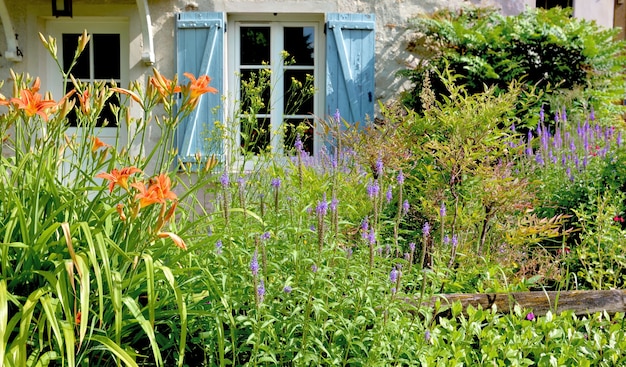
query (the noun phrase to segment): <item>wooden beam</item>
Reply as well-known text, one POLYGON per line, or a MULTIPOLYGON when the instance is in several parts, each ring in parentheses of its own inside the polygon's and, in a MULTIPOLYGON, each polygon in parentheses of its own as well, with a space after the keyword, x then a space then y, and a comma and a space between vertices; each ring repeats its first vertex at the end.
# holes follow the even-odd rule
MULTIPOLYGON (((433 296, 427 304, 432 307, 436 300, 440 300, 443 312, 453 303, 459 301, 462 305, 464 310, 470 305, 476 308, 480 305, 484 309, 488 309, 495 305, 500 312, 511 312, 516 304, 523 309, 527 309, 538 316, 544 315, 550 310, 554 313, 558 314, 566 310, 570 310, 581 316, 604 311, 611 315, 620 312, 626 312, 626 290, 590 290, 588 291, 548 291, 479 294, 445 294, 433 296)), ((415 304, 417 302, 409 302, 415 304)))

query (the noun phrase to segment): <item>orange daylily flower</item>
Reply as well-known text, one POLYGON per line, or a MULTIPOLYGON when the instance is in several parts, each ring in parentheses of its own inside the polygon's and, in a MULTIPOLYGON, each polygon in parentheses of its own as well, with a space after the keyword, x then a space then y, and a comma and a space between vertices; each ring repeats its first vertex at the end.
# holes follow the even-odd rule
POLYGON ((91 108, 89 102, 90 94, 89 90, 85 90, 82 94, 78 94, 78 98, 80 102, 80 104, 81 110, 83 114, 88 116, 91 112, 91 108))
POLYGON ((174 242, 176 246, 184 250, 187 250, 187 247, 183 239, 179 236, 171 232, 160 232, 156 235, 160 238, 167 238, 169 237, 174 242))
POLYGON ((125 167, 120 170, 114 169, 109 173, 103 172, 95 176, 95 177, 109 180, 109 191, 112 192, 115 185, 118 185, 128 191, 128 185, 127 181, 130 175, 136 173, 141 172, 141 170, 133 166, 134 167, 125 167))
POLYGON ((156 69, 153 69, 154 76, 150 78, 150 82, 157 90, 161 98, 165 99, 169 97, 175 93, 181 92, 181 87, 176 84, 176 81, 167 79, 160 74, 156 69))
POLYGON ((20 91, 20 98, 12 98, 10 103, 14 103, 18 109, 22 109, 26 112, 27 116, 31 117, 37 114, 41 116, 46 121, 48 121, 48 110, 56 106, 58 104, 53 100, 44 100, 39 92, 39 78, 37 78, 30 89, 25 89, 20 91))
POLYGON ((92 142, 92 146, 91 151, 94 152, 103 147, 107 147, 106 148, 110 147, 110 145, 103 142, 97 137, 93 137, 91 138, 92 142))
POLYGON ((160 175, 150 180, 150 184, 147 188, 144 182, 139 182, 130 185, 140 191, 136 196, 136 199, 139 199, 141 208, 153 204, 158 203, 165 204, 166 200, 174 200, 178 197, 174 192, 170 191, 171 187, 171 179, 165 174, 160 174, 160 175))
POLYGON ((195 106, 200 96, 206 93, 214 93, 214 94, 218 92, 216 88, 209 86, 211 78, 206 75, 203 75, 196 79, 195 76, 190 73, 184 73, 183 75, 187 77, 190 81, 187 86, 189 93, 190 103, 195 106))

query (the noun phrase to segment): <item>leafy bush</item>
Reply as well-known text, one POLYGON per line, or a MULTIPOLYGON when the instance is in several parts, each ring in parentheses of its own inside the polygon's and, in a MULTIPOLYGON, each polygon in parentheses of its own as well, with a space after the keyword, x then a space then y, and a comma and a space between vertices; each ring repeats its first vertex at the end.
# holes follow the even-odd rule
POLYGON ((478 7, 455 10, 444 8, 432 14, 416 17, 411 21, 416 33, 408 48, 422 60, 416 67, 403 72, 414 84, 414 89, 405 95, 403 100, 406 105, 417 111, 422 111, 425 101, 422 92, 425 85, 429 85, 438 101, 449 94, 444 81, 446 70, 457 77, 455 82, 464 86, 469 93, 481 92, 487 87, 495 87, 497 91, 506 91, 512 81, 521 81, 525 86, 515 108, 515 116, 524 118, 523 124, 535 127, 539 108, 544 104, 547 112, 554 112, 566 105, 572 111, 588 111, 591 106, 596 106, 598 118, 613 121, 624 97, 624 80, 622 72, 625 65, 624 42, 615 40, 618 30, 602 28, 593 22, 571 17, 571 9, 528 9, 518 15, 505 17, 494 9, 478 7))

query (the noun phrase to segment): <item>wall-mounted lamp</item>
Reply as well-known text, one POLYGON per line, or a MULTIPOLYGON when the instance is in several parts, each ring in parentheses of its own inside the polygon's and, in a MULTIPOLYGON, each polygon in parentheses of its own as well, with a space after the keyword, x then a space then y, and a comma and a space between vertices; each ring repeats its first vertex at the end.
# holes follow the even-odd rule
POLYGON ((72 0, 51 0, 52 4, 52 15, 56 17, 65 16, 73 17, 72 16, 72 0))

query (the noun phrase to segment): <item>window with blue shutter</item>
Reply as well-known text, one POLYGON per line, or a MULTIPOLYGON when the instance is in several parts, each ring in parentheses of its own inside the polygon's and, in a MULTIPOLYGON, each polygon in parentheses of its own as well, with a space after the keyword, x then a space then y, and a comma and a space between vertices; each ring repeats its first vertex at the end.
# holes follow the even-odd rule
POLYGON ((327 60, 326 67, 326 114, 332 116, 338 108, 342 117, 349 123, 364 123, 369 120, 373 120, 374 106, 375 18, 373 14, 352 14, 330 13, 327 16, 326 56, 327 60))
POLYGON ((217 94, 208 93, 201 96, 197 107, 187 118, 180 122, 176 136, 176 145, 179 157, 184 162, 195 162, 198 154, 204 157, 215 155, 219 160, 223 156, 223 142, 215 126, 216 121, 223 122, 224 114, 222 106, 222 95, 224 95, 224 48, 225 14, 212 12, 186 12, 178 14, 176 19, 177 71, 181 84, 186 83, 183 73, 188 72, 197 77, 201 75, 207 75, 212 78, 210 85, 218 90, 217 94))
MULTIPOLYGON (((230 82, 232 90, 225 91, 225 78, 233 78, 232 75, 244 75, 246 70, 258 66, 248 65, 241 58, 250 45, 241 45, 248 31, 259 31, 271 28, 270 36, 279 46, 295 55, 295 64, 277 64, 278 69, 285 80, 297 79, 301 74, 314 73, 317 65, 301 58, 297 53, 301 43, 310 48, 317 36, 315 14, 305 18, 300 14, 291 19, 289 13, 276 16, 271 14, 249 15, 233 15, 229 36, 230 52, 235 56, 229 65, 224 65, 226 18, 225 13, 186 12, 177 15, 176 24, 177 50, 177 74, 181 79, 184 72, 190 72, 197 76, 207 74, 212 78, 211 85, 219 90, 219 94, 204 94, 196 110, 180 124, 176 138, 176 142, 180 158, 183 162, 194 162, 198 153, 205 157, 214 154, 223 159, 223 144, 215 128, 215 121, 227 123, 224 119, 223 95, 239 96, 237 78, 230 82)), ((281 123, 312 121, 317 117, 333 116, 337 109, 348 123, 366 122, 374 117, 374 70, 375 20, 373 14, 351 14, 329 13, 326 17, 326 38, 320 37, 326 48, 326 86, 325 91, 321 79, 315 84, 318 88, 314 99, 308 100, 297 113, 287 114, 284 102, 289 97, 280 89, 278 103, 268 105, 271 110, 267 114, 276 113, 276 122, 281 123), (326 98, 317 110, 315 100, 323 101, 324 92, 326 98)), ((294 133, 287 129, 282 144, 269 137, 277 152, 281 152, 283 143, 287 149, 292 143, 294 133)), ((320 53, 308 50, 305 54, 311 57, 320 53)), ((306 132, 313 139, 317 140, 320 135, 306 132)), ((232 149, 238 149, 240 144, 236 141, 232 149)), ((235 121, 229 127, 237 127, 239 122, 235 121)), ((313 150, 313 142, 307 150, 313 150)))

